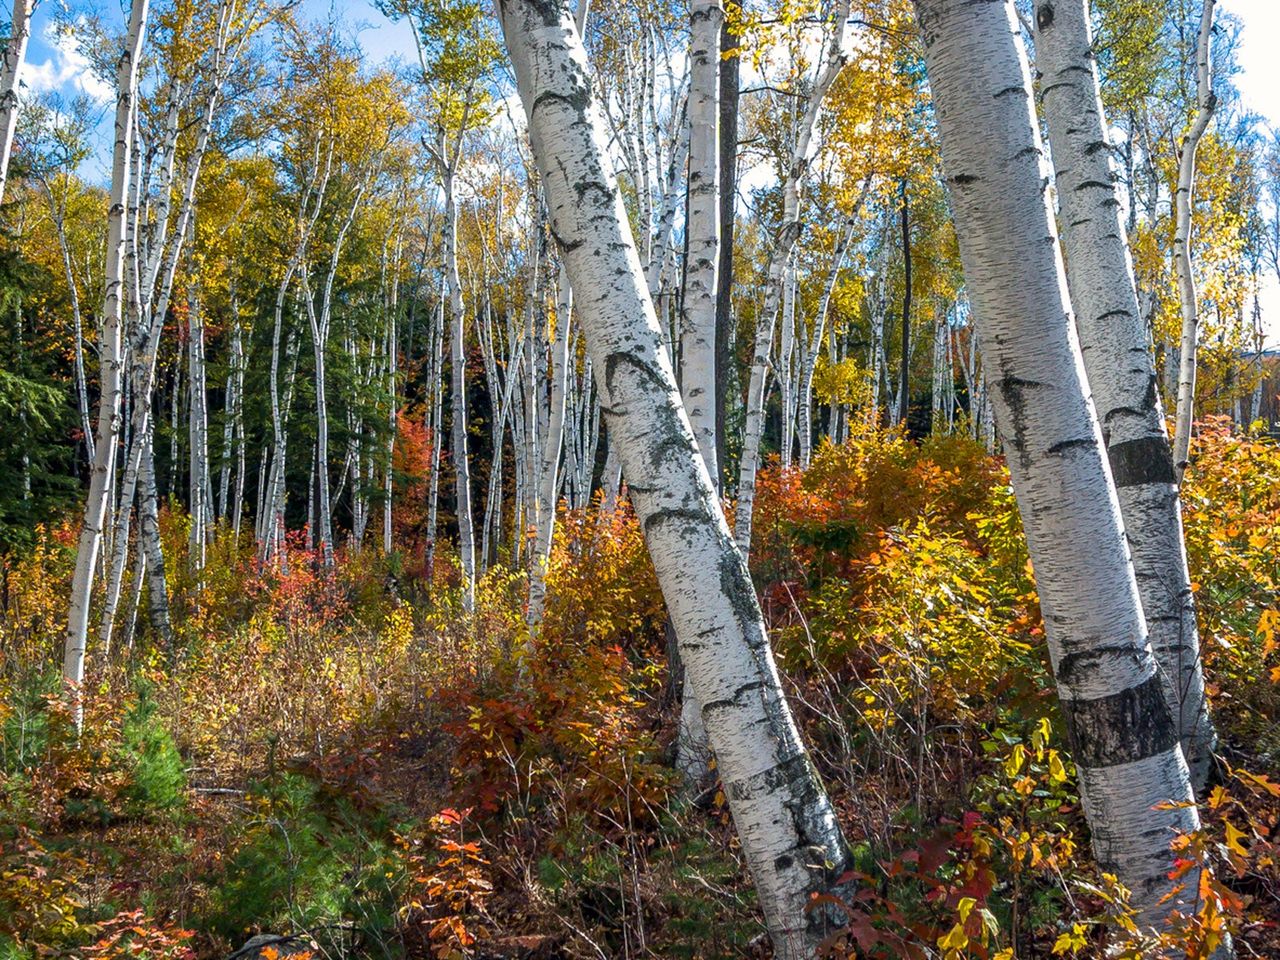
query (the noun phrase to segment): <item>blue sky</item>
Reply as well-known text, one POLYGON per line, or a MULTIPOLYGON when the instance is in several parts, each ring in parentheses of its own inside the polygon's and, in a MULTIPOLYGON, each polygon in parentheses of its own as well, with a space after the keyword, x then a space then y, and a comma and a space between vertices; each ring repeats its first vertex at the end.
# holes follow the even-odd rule
MULTIPOLYGON (((57 40, 51 28, 56 13, 63 9, 75 11, 100 10, 122 20, 120 0, 44 0, 38 6, 23 79, 32 93, 56 90, 66 95, 85 94, 100 102, 105 117, 113 97, 112 89, 94 77, 72 43, 57 40)), ((1258 113, 1271 128, 1280 131, 1280 56, 1276 55, 1280 37, 1280 2, 1276 0, 1220 0, 1220 7, 1244 21, 1239 59, 1242 71, 1237 80, 1246 107, 1258 113)), ((405 24, 389 22, 368 0, 303 0, 304 14, 320 20, 335 12, 355 29, 367 54, 378 62, 398 58, 409 60, 414 56, 412 38, 405 24)), ((1280 346, 1280 279, 1269 277, 1262 292, 1263 312, 1269 335, 1269 345, 1280 346)), ((106 180, 105 144, 99 156, 89 162, 86 176, 106 180)), ((104 122, 104 144, 110 131, 104 122)))

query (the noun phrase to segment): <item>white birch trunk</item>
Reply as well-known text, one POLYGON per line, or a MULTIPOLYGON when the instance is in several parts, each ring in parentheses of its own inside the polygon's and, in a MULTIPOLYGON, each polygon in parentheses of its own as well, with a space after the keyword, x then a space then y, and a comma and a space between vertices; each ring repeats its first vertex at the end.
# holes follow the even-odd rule
POLYGON ((1071 293, 1083 357, 1124 520, 1149 636, 1197 793, 1202 791, 1209 775, 1216 738, 1208 714, 1201 663, 1195 603, 1188 571, 1176 477, 1158 393, 1156 372, 1138 302, 1114 164, 1108 142, 1086 0, 1036 0, 1036 64, 1043 77, 1042 96, 1055 169, 1071 293))
POLYGON ((809 910, 811 894, 829 889, 849 858, 832 807, 808 757, 784 697, 749 574, 736 548, 682 405, 608 155, 604 125, 592 95, 586 54, 565 4, 543 0, 499 0, 498 9, 528 120, 535 161, 542 175, 554 232, 575 290, 579 291, 579 316, 593 362, 612 441, 616 442, 644 534, 703 714, 728 799, 778 958, 812 958, 831 918, 825 910, 809 910))
POLYGON ((682 396, 699 449, 711 477, 719 477, 715 415, 717 380, 715 347, 716 311, 720 249, 720 137, 719 133, 720 33, 724 17, 723 0, 693 0, 690 7, 690 86, 689 93, 687 253, 682 304, 681 352, 682 396))
POLYGON ((428 496, 427 539, 427 568, 429 575, 433 577, 438 526, 438 509, 443 420, 443 374, 444 296, 442 287, 435 314, 432 343, 431 373, 429 380, 432 397, 430 413, 431 458, 428 496))
POLYGON ((9 165, 20 106, 18 95, 18 75, 24 62, 31 29, 31 17, 34 6, 33 0, 14 0, 11 23, 11 32, 4 49, 3 62, 0 72, 0 203, 4 199, 9 165))
POLYGON ((456 510, 459 534, 458 547, 462 577, 462 602, 464 611, 469 613, 474 609, 476 583, 475 541, 471 502, 469 460, 467 434, 465 315, 458 265, 457 234, 458 218, 453 186, 454 170, 450 167, 443 171, 442 178, 445 196, 444 255, 451 318, 450 333, 451 387, 451 453, 454 465, 456 510))
POLYGON ((1179 147, 1178 180, 1174 198, 1175 230, 1173 250, 1182 316, 1175 428, 1172 456, 1177 479, 1180 483, 1188 463, 1191 434, 1194 414, 1199 316, 1191 243, 1196 155, 1199 143, 1208 126, 1216 107, 1216 97, 1212 89, 1211 43, 1215 0, 1204 0, 1196 49, 1196 81, 1197 111, 1190 129, 1179 147))
POLYGON ((776 321, 783 290, 785 268, 800 232, 800 205, 802 184, 813 158, 813 141, 823 100, 849 59, 844 40, 850 13, 850 0, 841 0, 835 6, 822 67, 806 102, 783 187, 783 211, 770 255, 765 304, 757 325, 745 413, 745 428, 737 491, 738 503, 735 515, 735 539, 744 557, 749 557, 752 534, 752 517, 764 422, 764 411, 767 377, 776 321))
POLYGON ((541 469, 538 479, 538 507, 533 554, 530 560, 530 585, 527 618, 531 641, 535 640, 545 607, 546 591, 546 577, 551 555, 557 507, 559 467, 563 445, 567 406, 567 372, 573 297, 566 269, 562 261, 559 272, 559 292, 556 316, 556 330, 551 353, 551 386, 547 423, 541 450, 541 469))
POLYGON ((158 517, 158 503, 151 432, 147 433, 142 453, 140 471, 139 510, 139 527, 140 549, 145 553, 148 590, 148 610, 150 622, 164 650, 172 652, 173 636, 168 602, 165 565, 160 539, 158 517))
MULTIPOLYGON (((1171 837, 1199 828, 1191 784, 1150 647, 1119 508, 1081 360, 1043 170, 1043 154, 1032 98, 1032 86, 1013 1, 916 0, 961 255, 993 387, 993 400, 1037 580, 1052 665, 1098 861, 1130 889, 1140 924, 1157 925, 1172 906, 1159 901, 1173 889, 1171 837)), ((1197 890, 1196 877, 1187 877, 1188 889, 1197 890)))
POLYGON ((826 324, 831 300, 853 238, 861 208, 869 189, 870 179, 864 181, 857 199, 833 254, 832 264, 812 327, 807 351, 800 372, 798 392, 798 416, 799 454, 801 467, 807 468, 811 464, 813 446, 812 391, 813 379, 823 340, 826 334, 826 324))
POLYGON ((83 722, 82 700, 77 689, 83 680, 88 623, 94 577, 99 557, 109 504, 109 486, 115 471, 116 450, 121 428, 125 235, 125 208, 130 181, 130 169, 139 65, 148 10, 148 0, 134 0, 130 13, 129 28, 117 70, 117 97, 103 313, 99 343, 100 365, 100 392, 96 428, 95 455, 72 583, 64 651, 63 675, 66 681, 77 686, 75 716, 78 727, 83 722))
MULTIPOLYGON (((700 455, 714 484, 719 475, 716 427, 717 372, 716 367, 716 332, 718 277, 720 254, 720 67, 719 44, 724 15, 723 0, 694 0, 690 7, 690 84, 688 102, 687 250, 685 267, 680 348, 682 397, 700 455)), ((687 669, 682 688, 676 766, 687 784, 699 785, 710 777, 710 753, 701 707, 687 669)))
POLYGON ((204 342, 204 326, 201 303, 198 291, 193 284, 188 291, 188 387, 189 395, 188 416, 189 438, 189 509, 191 524, 189 535, 189 567, 196 572, 203 570, 206 562, 206 552, 211 524, 211 511, 209 501, 209 480, 204 342))

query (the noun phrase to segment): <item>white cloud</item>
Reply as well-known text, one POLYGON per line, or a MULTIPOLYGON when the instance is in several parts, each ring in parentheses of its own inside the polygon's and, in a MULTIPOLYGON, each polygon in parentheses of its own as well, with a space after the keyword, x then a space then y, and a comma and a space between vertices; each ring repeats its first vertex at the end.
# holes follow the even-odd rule
POLYGON ((50 23, 45 28, 43 38, 52 55, 39 64, 28 58, 23 64, 18 78, 30 95, 54 92, 82 94, 101 105, 115 100, 115 89, 93 72, 90 62, 78 48, 74 36, 50 23))
MULTIPOLYGON (((1235 78, 1245 106, 1261 115, 1272 130, 1280 130, 1280 58, 1275 57, 1274 42, 1280 31, 1280 6, 1273 0, 1223 0, 1222 8, 1239 17, 1243 24, 1238 59, 1241 71, 1235 78)), ((1259 296, 1267 345, 1271 347, 1280 346, 1280 279, 1268 273, 1263 277, 1259 296)))

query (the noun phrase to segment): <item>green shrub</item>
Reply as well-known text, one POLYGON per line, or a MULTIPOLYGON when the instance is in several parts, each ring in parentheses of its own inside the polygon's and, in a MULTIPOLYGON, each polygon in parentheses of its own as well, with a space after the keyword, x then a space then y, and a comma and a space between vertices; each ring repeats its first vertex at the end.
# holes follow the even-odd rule
POLYGON ((186 783, 184 765, 170 731, 157 714, 154 702, 144 695, 126 717, 122 730, 118 757, 128 776, 128 784, 124 792, 124 812, 131 816, 145 816, 158 812, 169 812, 181 806, 184 800, 186 783))

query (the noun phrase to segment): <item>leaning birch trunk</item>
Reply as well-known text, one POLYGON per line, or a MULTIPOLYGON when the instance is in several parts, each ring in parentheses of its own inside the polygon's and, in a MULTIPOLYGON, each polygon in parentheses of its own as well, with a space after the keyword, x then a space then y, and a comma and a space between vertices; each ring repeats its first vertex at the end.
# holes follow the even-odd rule
MULTIPOLYGON (((113 476, 121 424, 123 349, 122 325, 125 251, 124 223, 126 198, 129 184, 138 72, 149 0, 133 0, 125 47, 117 67, 117 103, 103 311, 99 342, 100 364, 100 394, 96 426, 95 455, 71 590, 63 669, 64 679, 78 688, 83 681, 86 642, 93 584, 109 503, 109 484, 113 476)), ((78 727, 83 721, 83 700, 76 692, 75 716, 78 727)))
POLYGON ((23 64, 30 35, 33 0, 14 0, 11 23, 11 34, 4 49, 3 64, 0 70, 0 201, 3 201, 7 184, 7 176, 19 111, 18 88, 18 77, 23 64))
POLYGON ((1188 571, 1176 477, 1158 392, 1156 372, 1138 302, 1115 171, 1110 155, 1086 0, 1036 0, 1036 63, 1043 76, 1043 102, 1055 169, 1065 245, 1069 255, 1067 273, 1083 358, 1109 459, 1129 543, 1151 644, 1161 671, 1166 699, 1178 722, 1182 745, 1198 795, 1208 780, 1216 738, 1207 710, 1194 598, 1188 571))
POLYGON ((778 958, 812 958, 832 918, 824 909, 810 910, 812 895, 827 891, 844 872, 849 856, 830 802, 803 745, 785 699, 749 573, 735 546, 682 404, 610 162, 603 120, 593 96, 586 54, 564 0, 499 0, 498 10, 528 121, 534 158, 541 173, 555 235, 579 301, 579 317, 596 374, 612 443, 616 442, 638 516, 679 641, 682 656, 700 702, 724 787, 778 958))
POLYGON ((813 143, 823 99, 849 59, 843 40, 850 16, 850 0, 841 0, 836 6, 823 66, 808 98, 783 186, 783 211, 770 256, 765 304, 757 324, 746 406, 744 439, 740 462, 734 530, 736 542, 744 557, 749 557, 752 534, 752 519, 761 441, 763 433, 766 386, 775 325, 782 297, 786 268, 801 229, 800 216, 801 187, 812 160, 813 143))
MULTIPOLYGON (((1171 838, 1199 828, 1188 771, 1148 640, 1115 492, 1083 372, 1042 166, 1042 148, 1032 100, 1031 79, 1013 1, 916 0, 962 261, 993 387, 992 398, 1037 580, 1052 665, 1097 858, 1130 889, 1140 924, 1157 926, 1175 904, 1161 900, 1174 889, 1171 838)), ((1183 877, 1190 891, 1198 889, 1196 876, 1183 877)))
POLYGON ((1204 0, 1196 50, 1196 76, 1197 110, 1190 129, 1179 147, 1178 179, 1174 200, 1175 232, 1173 249, 1182 315, 1182 325, 1173 457, 1174 468, 1179 484, 1188 463, 1191 431, 1194 413, 1198 331, 1198 303, 1190 245, 1191 239, 1196 155, 1199 143, 1216 109, 1216 97, 1212 89, 1211 40, 1215 0, 1204 0))

